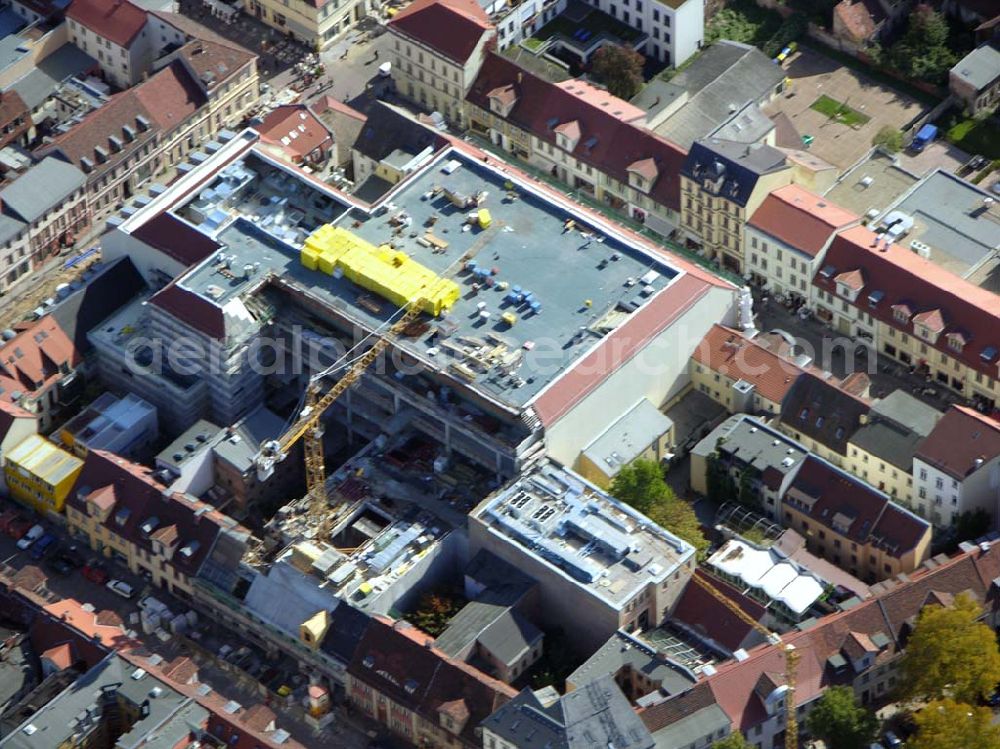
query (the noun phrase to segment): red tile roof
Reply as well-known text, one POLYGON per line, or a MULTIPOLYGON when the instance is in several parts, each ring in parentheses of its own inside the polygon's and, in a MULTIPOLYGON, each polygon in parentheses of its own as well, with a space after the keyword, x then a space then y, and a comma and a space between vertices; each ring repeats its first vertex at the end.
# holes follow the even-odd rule
POLYGON ((550 427, 636 354, 652 339, 686 312, 710 290, 709 284, 690 274, 684 274, 632 315, 614 331, 608 335, 589 353, 575 363, 536 398, 532 404, 543 424, 550 427))
POLYGON ((62 370, 70 371, 80 364, 81 356, 71 341, 52 316, 47 316, 22 328, 12 340, 0 342, 0 399, 7 402, 13 402, 12 395, 17 392, 29 396, 56 382, 64 376, 62 370))
POLYGON ((1000 423, 971 409, 960 406, 952 406, 938 422, 930 433, 920 444, 915 452, 915 457, 959 480, 963 480, 978 469, 977 460, 982 458, 983 464, 988 463, 1000 454, 1000 423))
POLYGON ((579 142, 572 153, 575 158, 609 175, 624 185, 628 184, 628 166, 645 159, 653 159, 659 174, 648 194, 652 200, 673 210, 680 210, 680 190, 679 173, 687 154, 680 147, 648 130, 623 119, 610 107, 595 105, 589 96, 577 96, 566 88, 569 82, 557 85, 536 76, 505 58, 490 52, 487 56, 466 100, 485 111, 490 111, 489 94, 499 88, 512 85, 517 93, 517 101, 506 118, 508 122, 557 147, 553 124, 578 121, 580 130, 579 142))
MULTIPOLYGON (((838 233, 823 260, 825 267, 833 268, 832 276, 844 271, 859 270, 863 271, 865 284, 853 305, 888 325, 909 334, 913 333, 912 322, 901 323, 893 313, 893 307, 906 308, 911 314, 940 309, 945 332, 960 332, 969 342, 960 353, 949 347, 946 335, 941 335, 931 346, 941 352, 958 359, 973 369, 993 377, 1000 377, 1000 296, 956 276, 930 261, 903 247, 892 245, 885 251, 882 244, 874 248, 876 235, 865 227, 857 226, 838 233), (872 304, 871 295, 877 293, 876 303, 872 304)), ((813 279, 813 285, 836 295, 836 283, 821 271, 813 279)))
POLYGON ((210 506, 199 501, 164 494, 165 488, 154 479, 148 469, 107 452, 94 450, 88 453, 81 471, 66 503, 87 516, 86 498, 95 490, 110 486, 114 487, 117 500, 103 524, 108 532, 149 553, 153 550, 152 537, 143 531, 143 525, 152 522, 151 532, 157 529, 176 525, 176 532, 168 563, 183 575, 192 576, 197 574, 220 530, 216 514, 210 506))
POLYGON ((184 45, 178 52, 179 58, 204 90, 211 91, 235 77, 257 57, 254 53, 227 40, 203 34, 194 34, 198 37, 184 45))
MULTIPOLYGON (((690 628, 700 636, 714 641, 731 652, 743 647, 751 647, 765 641, 754 628, 737 616, 700 585, 691 580, 685 587, 670 616, 672 620, 690 628)), ((707 580, 755 621, 764 619, 766 611, 763 605, 744 595, 728 584, 699 570, 694 573, 707 580)))
POLYGON ((758 395, 772 402, 780 404, 797 379, 805 370, 794 363, 763 346, 756 340, 749 339, 732 329, 716 324, 709 331, 696 348, 692 356, 697 363, 734 380, 744 380, 753 384, 758 395))
POLYGON ((12 89, 0 93, 0 133, 0 148, 1 148, 18 139, 31 128, 30 116, 25 103, 17 92, 12 89))
POLYGON ((927 522, 892 503, 888 496, 863 481, 835 468, 825 461, 811 455, 803 461, 786 494, 785 502, 822 525, 835 530, 839 534, 860 543, 873 543, 890 555, 899 558, 915 549, 925 537, 930 538, 930 527, 927 522))
POLYGON ((99 624, 97 613, 86 610, 80 602, 70 598, 50 603, 44 607, 45 612, 54 618, 70 626, 85 637, 108 648, 116 649, 132 642, 128 637, 120 622, 116 624, 99 624))
POLYGON ((202 297, 179 286, 172 283, 151 297, 149 301, 167 312, 180 321, 214 339, 223 340, 226 334, 225 321, 222 309, 202 297))
POLYGON ((150 114, 154 122, 167 132, 171 131, 194 114, 207 100, 204 93, 181 63, 174 62, 144 82, 130 89, 150 114))
POLYGON ((64 643, 50 648, 42 653, 41 658, 47 660, 55 666, 60 671, 69 668, 73 662, 72 648, 70 643, 64 643))
POLYGON ((886 17, 877 0, 842 0, 834 8, 833 12, 835 17, 854 41, 867 41, 875 34, 877 27, 886 17))
POLYGON ((414 0, 389 21, 389 27, 443 54, 452 60, 463 64, 469 59, 482 37, 492 27, 486 13, 476 0, 414 0))
POLYGON ((748 224, 785 244, 798 250, 811 257, 815 257, 828 243, 836 231, 858 220, 857 216, 831 203, 824 198, 798 185, 788 185, 770 193, 751 217, 748 224))
POLYGON ((287 151, 297 160, 301 160, 320 148, 327 149, 333 145, 333 135, 306 105, 292 104, 278 107, 271 111, 255 129, 260 133, 262 140, 279 146, 287 151))
POLYGON ((128 47, 132 41, 144 28, 147 16, 145 11, 127 0, 73 0, 66 12, 67 17, 86 27, 98 35, 121 47, 128 47))
POLYGON ((384 694, 398 704, 417 713, 434 724, 439 724, 439 713, 443 710, 453 716, 458 708, 455 703, 461 700, 470 714, 460 735, 467 742, 474 741, 476 728, 485 718, 518 693, 512 687, 488 676, 477 669, 459 660, 451 658, 435 647, 429 637, 404 621, 395 622, 376 616, 370 622, 356 649, 347 670, 351 677, 367 684, 378 693, 384 694))
POLYGON ((166 212, 162 212, 132 231, 132 236, 144 243, 166 254, 184 266, 188 267, 203 260, 217 252, 221 246, 205 234, 197 230, 184 221, 166 212))

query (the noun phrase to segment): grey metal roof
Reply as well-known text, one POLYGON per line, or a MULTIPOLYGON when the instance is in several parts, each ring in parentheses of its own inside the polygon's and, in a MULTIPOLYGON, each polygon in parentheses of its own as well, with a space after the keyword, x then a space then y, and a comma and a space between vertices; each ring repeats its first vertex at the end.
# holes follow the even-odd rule
POLYGON ((566 680, 576 685, 588 683, 601 676, 617 674, 621 669, 628 667, 634 672, 642 674, 646 679, 659 684, 662 691, 670 695, 677 694, 689 689, 696 682, 696 677, 685 668, 635 637, 618 630, 608 641, 570 675, 566 680))
POLYGON ((119 745, 125 747, 138 745, 143 737, 183 707, 191 699, 171 688, 168 684, 137 668, 115 654, 111 654, 84 674, 15 730, 0 740, 0 747, 7 749, 49 749, 60 745, 89 720, 88 710, 97 722, 102 719, 98 695, 104 689, 114 690, 121 697, 138 706, 148 701, 148 713, 133 724, 132 729, 119 739, 119 745))
POLYGON ((716 43, 702 53, 690 67, 674 76, 669 83, 686 89, 690 98, 679 111, 656 128, 654 131, 688 149, 695 140, 706 137, 728 121, 748 103, 765 103, 785 78, 784 70, 755 47, 727 40, 716 43))
POLYGON ((615 476, 622 467, 641 455, 657 440, 673 426, 671 420, 663 414, 644 396, 634 406, 584 449, 584 455, 603 471, 609 478, 615 476))
POLYGON ((688 714, 679 720, 657 731, 653 735, 656 749, 674 749, 687 746, 705 737, 718 735, 719 731, 730 727, 731 721, 723 709, 716 703, 709 706, 688 714))
POLYGON ((482 726, 520 749, 593 749, 597 747, 613 747, 617 749, 654 749, 654 740, 611 676, 603 676, 565 695, 557 702, 547 707, 543 706, 534 693, 526 689, 484 721, 482 726))
POLYGON ((19 234, 27 228, 27 224, 19 219, 0 213, 0 245, 5 244, 13 240, 19 234))
POLYGON ((65 44, 40 62, 28 73, 13 83, 10 88, 18 92, 29 110, 33 110, 46 101, 62 83, 74 76, 80 76, 95 67, 96 61, 91 57, 73 44, 65 44))
POLYGON ((279 437, 285 429, 285 420, 263 406, 261 406, 245 416, 232 430, 232 434, 224 437, 221 435, 214 448, 216 456, 228 462, 238 470, 244 472, 253 467, 255 458, 261 446, 265 441, 279 437))
POLYGON ((759 141, 775 128, 775 123, 767 117, 756 103, 749 102, 711 133, 712 137, 743 143, 754 143, 759 141))
POLYGON ((199 419, 159 453, 156 457, 157 464, 178 467, 197 454, 210 447, 212 439, 218 434, 221 428, 206 419, 199 419), (187 449, 187 445, 192 447, 195 449, 187 449))
POLYGON ((466 649, 477 642, 498 660, 508 665, 516 663, 525 652, 542 639, 542 632, 522 615, 508 606, 485 601, 474 601, 469 603, 453 617, 447 629, 437 639, 434 645, 451 657, 464 658, 466 649))
POLYGON ((922 436, 926 436, 931 432, 943 413, 903 390, 896 390, 872 404, 871 412, 891 419, 922 436))
POLYGON ((300 625, 321 610, 332 611, 340 604, 339 599, 330 591, 317 585, 314 579, 300 572, 286 562, 278 562, 272 566, 267 575, 259 574, 253 580, 245 598, 245 605, 254 615, 294 638, 298 638, 300 625))
POLYGON ((746 205, 760 177, 787 168, 786 154, 770 146, 758 143, 747 144, 714 138, 696 141, 691 147, 681 173, 701 184, 704 180, 718 182, 719 186, 716 194, 740 205, 746 205))
POLYGON ((47 157, 33 167, 0 192, 0 198, 4 212, 11 212, 18 218, 30 224, 60 205, 71 195, 82 187, 86 181, 86 175, 75 166, 54 157, 47 157))
POLYGON ((92 269, 90 277, 84 276, 83 286, 74 286, 71 294, 56 305, 52 312, 53 317, 78 350, 85 353, 91 349, 88 333, 130 301, 145 287, 145 283, 129 257, 123 257, 111 263, 104 263, 92 269))
POLYGON ((696 455, 707 456, 716 451, 719 439, 724 438, 722 450, 744 465, 752 466, 761 472, 770 469, 784 475, 793 472, 809 453, 805 447, 783 434, 744 414, 737 414, 727 419, 695 446, 691 452, 696 455))
POLYGON ((898 390, 872 406, 867 424, 860 427, 851 439, 851 443, 892 465, 908 473, 911 469, 913 456, 919 445, 943 414, 903 391, 898 390))
POLYGON ((968 54, 951 69, 951 73, 972 86, 978 91, 982 91, 1000 76, 1000 50, 990 44, 984 44, 968 54))

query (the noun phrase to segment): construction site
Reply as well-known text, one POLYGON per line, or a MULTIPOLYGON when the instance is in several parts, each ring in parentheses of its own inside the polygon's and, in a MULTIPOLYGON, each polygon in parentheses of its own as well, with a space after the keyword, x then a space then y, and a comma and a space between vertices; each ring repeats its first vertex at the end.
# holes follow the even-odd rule
MULTIPOLYGON (((446 146, 371 206, 363 205, 258 150, 250 130, 212 154, 106 235, 105 254, 128 255, 156 290, 93 336, 109 378, 128 390, 120 367, 138 330, 146 347, 184 337, 204 343, 206 365, 185 378, 183 420, 229 424, 262 405, 287 420, 285 430, 264 445, 256 463, 259 480, 266 481, 300 442, 304 448, 308 492, 279 508, 246 560, 260 591, 287 579, 376 614, 396 609, 439 580, 455 579, 472 556, 469 527, 474 508, 534 471, 546 455, 571 468, 585 447, 641 399, 660 409, 687 386, 687 359, 711 320, 736 320, 738 290, 658 251, 634 235, 511 171, 446 146), (159 248, 182 239, 200 250, 184 269, 159 248), (262 368, 258 343, 277 340, 262 368)), ((641 628, 661 618, 678 586, 665 583, 694 562, 690 547, 621 508, 611 513, 642 537, 643 553, 600 547, 613 526, 583 530, 560 557, 506 535, 493 553, 519 567, 538 561, 557 578, 553 590, 580 584, 579 568, 592 571, 589 594, 609 616, 599 629, 614 631, 631 596, 654 587, 641 628)), ((131 384, 148 400, 177 396, 177 373, 166 367, 131 384)), ((551 498, 555 504, 614 501, 571 473, 561 473, 567 496, 551 498)), ((551 532, 565 533, 574 517, 589 528, 605 512, 579 507, 550 520, 551 532)), ((142 361, 157 360, 156 350, 142 352, 142 361)))

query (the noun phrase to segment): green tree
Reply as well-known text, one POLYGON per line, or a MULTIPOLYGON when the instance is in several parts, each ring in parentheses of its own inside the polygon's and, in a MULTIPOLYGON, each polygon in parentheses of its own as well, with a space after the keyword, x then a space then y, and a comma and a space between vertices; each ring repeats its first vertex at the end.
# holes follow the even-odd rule
POLYGON ((654 505, 663 503, 673 497, 673 492, 665 481, 659 464, 654 461, 645 459, 638 459, 623 467, 611 482, 610 494, 646 515, 654 505))
POLYGON ((920 4, 910 14, 908 27, 904 35, 890 48, 889 59, 895 68, 911 78, 939 83, 945 80, 950 69, 957 61, 957 57, 948 45, 949 28, 944 16, 928 5, 920 4))
POLYGON ((701 525, 693 508, 686 502, 673 496, 669 501, 654 506, 647 515, 651 520, 683 540, 691 544, 695 549, 698 560, 704 559, 710 544, 701 529, 701 525))
POLYGON ((955 520, 955 536, 957 541, 972 541, 987 533, 990 529, 992 522, 989 513, 982 509, 964 512, 955 520))
POLYGON ((417 608, 408 619, 415 626, 433 637, 437 637, 447 628, 450 621, 463 605, 462 601, 444 592, 436 591, 430 591, 420 596, 417 608))
POLYGON ((809 713, 806 720, 806 727, 813 736, 822 739, 830 749, 865 749, 875 737, 879 727, 879 722, 874 714, 859 704, 852 688, 844 686, 835 686, 826 690, 809 713))
POLYGON ((941 699, 948 697, 963 702, 971 703, 991 695, 1000 681, 1000 652, 995 635, 986 624, 980 621, 981 609, 971 597, 963 593, 956 597, 953 604, 948 607, 933 605, 927 606, 921 611, 902 660, 903 677, 902 695, 909 698, 941 699))
POLYGON ((992 712, 987 708, 968 705, 947 699, 932 702, 915 714, 914 719, 917 726, 917 734, 907 742, 908 749, 1000 749, 1000 726, 992 725, 992 712))
POLYGON ((635 96, 643 86, 643 69, 645 61, 643 56, 630 47, 611 44, 606 44, 596 52, 591 64, 591 73, 606 86, 613 95, 628 100, 635 96))
POLYGON ((725 738, 716 742, 712 745, 712 749, 754 749, 741 733, 737 731, 731 734, 725 738))
POLYGON ((701 559, 707 551, 709 544, 702 531, 696 515, 690 504, 676 496, 664 479, 662 470, 654 460, 638 459, 620 470, 613 480, 610 489, 610 494, 641 512, 659 525, 692 545, 701 559))
POLYGON ((872 145, 881 147, 891 153, 895 153, 901 150, 903 145, 903 134, 899 129, 888 126, 883 126, 872 139, 872 145))

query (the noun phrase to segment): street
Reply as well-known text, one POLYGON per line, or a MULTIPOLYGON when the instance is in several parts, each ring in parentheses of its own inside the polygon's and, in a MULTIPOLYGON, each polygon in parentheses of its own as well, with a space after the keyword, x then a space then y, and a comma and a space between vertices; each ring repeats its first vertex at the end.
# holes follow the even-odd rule
MULTIPOLYGON (((11 574, 33 565, 47 577, 42 595, 52 603, 67 597, 92 606, 96 612, 113 610, 144 648, 168 661, 178 656, 187 656, 198 664, 198 679, 217 693, 244 706, 265 702, 278 715, 277 724, 306 746, 335 746, 347 749, 366 749, 371 743, 370 731, 380 732, 374 724, 362 724, 359 715, 346 716, 340 708, 335 709, 336 718, 329 728, 318 734, 303 719, 302 697, 308 684, 306 678, 290 658, 269 659, 237 635, 204 618, 200 618, 188 637, 175 635, 164 640, 155 633, 143 633, 139 618, 139 602, 149 594, 167 605, 174 614, 186 612, 192 607, 159 588, 154 588, 144 577, 131 574, 126 568, 109 559, 100 559, 113 579, 124 580, 136 591, 132 599, 125 599, 104 586, 90 581, 76 568, 63 577, 52 570, 47 561, 55 555, 50 553, 43 561, 33 560, 30 549, 21 551, 6 533, 0 533, 0 558, 11 574), (293 693, 285 700, 275 693, 282 686, 290 687, 293 693), (218 655, 222 645, 229 645, 225 659, 218 655)), ((32 516, 32 522, 39 522, 60 537, 60 548, 75 542, 86 559, 96 559, 98 555, 88 549, 85 541, 67 538, 65 528, 32 516)), ((29 511, 6 501, 2 509, 17 509, 25 518, 30 516, 29 511)))
POLYGON ((762 333, 777 329, 784 331, 795 337, 802 347, 796 347, 796 354, 804 352, 814 356, 813 365, 840 378, 857 371, 866 372, 871 380, 871 399, 881 398, 898 389, 904 390, 938 410, 945 411, 952 403, 963 403, 962 399, 945 388, 928 383, 925 377, 912 374, 902 365, 884 356, 880 357, 874 356, 874 352, 849 357, 850 352, 844 346, 834 345, 843 339, 813 317, 804 321, 771 298, 764 306, 755 301, 758 328, 762 333))

